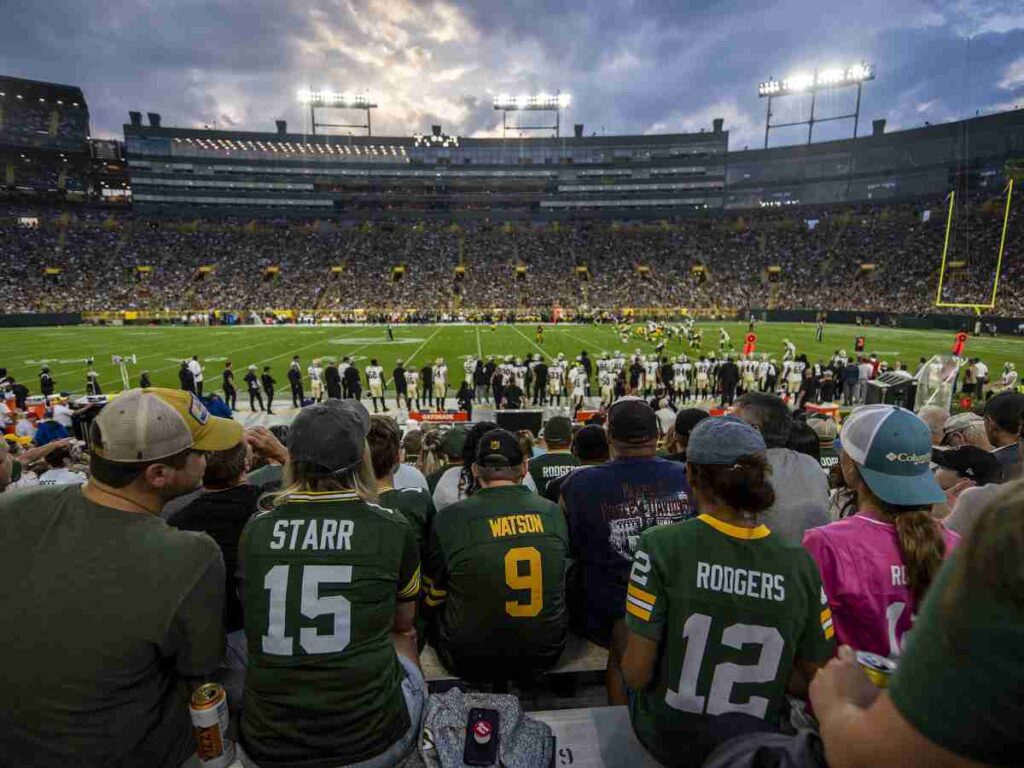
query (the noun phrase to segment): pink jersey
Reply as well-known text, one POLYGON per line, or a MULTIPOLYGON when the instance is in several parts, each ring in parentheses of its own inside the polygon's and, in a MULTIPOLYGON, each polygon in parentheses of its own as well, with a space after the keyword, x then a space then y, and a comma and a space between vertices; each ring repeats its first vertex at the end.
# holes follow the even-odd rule
MULTIPOLYGON (((831 611, 837 644, 845 644, 854 648, 894 658, 900 654, 904 634, 911 628, 917 608, 911 595, 894 525, 877 520, 870 513, 862 512, 854 516, 821 527, 809 529, 804 534, 803 545, 818 565, 831 611)), ((960 541, 959 535, 942 527, 947 557, 960 541)))

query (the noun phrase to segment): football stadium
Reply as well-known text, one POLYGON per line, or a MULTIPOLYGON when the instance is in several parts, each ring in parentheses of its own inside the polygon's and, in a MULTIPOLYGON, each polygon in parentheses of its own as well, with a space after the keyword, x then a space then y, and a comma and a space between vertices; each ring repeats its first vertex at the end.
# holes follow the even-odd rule
MULTIPOLYGON (((0 764, 15 766, 250 768, 548 766, 1022 766, 1020 638, 1024 630, 1024 381, 1024 107, 1008 102, 930 122, 907 119, 907 105, 865 106, 884 75, 870 60, 817 61, 731 97, 762 110, 760 126, 727 109, 642 129, 606 131, 594 87, 538 89, 532 76, 512 90, 469 94, 448 69, 422 86, 423 113, 368 89, 296 84, 266 118, 197 121, 192 100, 208 53, 192 48, 180 115, 138 109, 175 101, 151 89, 128 98, 84 69, 78 85, 0 74, 0 501, 4 682, 0 699, 0 764), (439 108, 435 88, 448 84, 467 110, 439 108), (403 114, 431 115, 398 130, 403 114)), ((1024 58, 1000 70, 963 64, 1010 94, 1024 93, 1024 58)), ((12 73, 53 70, 13 56, 12 73)), ((1007 33, 982 30, 991 52, 1007 33)), ((162 65, 139 58, 139 78, 162 65)))

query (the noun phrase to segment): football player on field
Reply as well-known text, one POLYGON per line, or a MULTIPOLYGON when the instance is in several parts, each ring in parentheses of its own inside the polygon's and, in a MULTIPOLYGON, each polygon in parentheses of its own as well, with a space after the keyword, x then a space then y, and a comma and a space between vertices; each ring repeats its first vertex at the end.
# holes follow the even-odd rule
POLYGON ((569 623, 564 598, 564 575, 569 543, 564 513, 556 505, 536 495, 521 484, 527 473, 527 461, 515 436, 497 428, 481 436, 471 470, 481 487, 475 494, 451 506, 436 517, 428 540, 424 580, 428 635, 446 669, 468 680, 494 680, 496 675, 514 677, 549 669, 557 660, 563 649, 569 623))
POLYGON ((621 653, 623 678, 633 693, 629 713, 638 739, 659 761, 669 765, 700 766, 721 740, 727 716, 740 721, 740 714, 773 730, 789 718, 787 694, 806 699, 808 682, 834 654, 832 619, 817 567, 803 548, 785 544, 757 517, 774 503, 775 494, 769 479, 764 439, 754 428, 735 419, 709 418, 700 421, 690 434, 686 450, 688 473, 701 515, 672 525, 650 527, 641 534, 630 574, 625 606, 628 634, 623 651, 621 640, 614 644, 612 653, 621 653))
POLYGON ((443 358, 438 357, 433 370, 433 389, 434 401, 436 408, 440 411, 444 411, 448 387, 448 374, 447 367, 443 358))
POLYGON ((416 600, 420 590, 420 566, 415 532, 402 513, 379 506, 372 464, 365 449, 370 417, 359 403, 330 399, 300 411, 292 424, 288 440, 290 488, 275 497, 270 509, 249 519, 239 543, 248 656, 245 705, 240 722, 239 757, 259 765, 328 763, 340 766, 358 763, 392 752, 398 757, 414 752, 425 706, 426 688, 419 666, 414 627, 416 600))
POLYGON ((385 400, 384 391, 386 385, 383 366, 382 368, 376 359, 372 359, 365 372, 368 386, 373 404, 374 413, 378 413, 377 402, 379 398, 384 413, 388 411, 385 400))

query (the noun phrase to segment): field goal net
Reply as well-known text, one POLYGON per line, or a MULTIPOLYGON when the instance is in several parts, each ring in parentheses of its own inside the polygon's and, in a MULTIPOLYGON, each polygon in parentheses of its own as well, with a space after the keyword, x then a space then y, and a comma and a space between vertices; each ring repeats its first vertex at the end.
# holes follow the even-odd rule
MULTIPOLYGON (((991 264, 991 253, 981 254, 982 264, 971 260, 971 250, 975 236, 984 242, 984 232, 973 235, 970 230, 970 208, 966 192, 951 191, 947 197, 946 225, 935 305, 940 308, 971 308, 978 316, 985 310, 992 310, 996 304, 1015 188, 1024 178, 1024 160, 1011 160, 1004 165, 1005 182, 1004 201, 999 207, 1001 227, 995 254, 995 264, 991 264), (977 276, 977 272, 992 277, 983 288, 970 284, 977 276), (975 301, 958 301, 961 281, 969 284, 965 293, 975 301), (957 202, 960 196, 965 198, 962 206, 957 202), (959 279, 962 273, 967 280, 959 279)), ((994 200, 984 204, 994 206, 1000 201, 994 200)), ((982 248, 989 248, 992 244, 982 242, 982 248)))

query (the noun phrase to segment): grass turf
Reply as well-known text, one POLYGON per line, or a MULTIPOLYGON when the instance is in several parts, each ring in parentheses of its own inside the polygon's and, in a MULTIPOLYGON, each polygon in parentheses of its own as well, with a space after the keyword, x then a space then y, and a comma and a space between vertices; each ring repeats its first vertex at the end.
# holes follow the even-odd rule
MULTIPOLYGON (((85 393, 86 358, 92 356, 105 393, 122 389, 119 370, 111 361, 112 355, 136 355, 139 363, 129 367, 131 384, 137 387, 140 371, 149 370, 153 386, 177 387, 180 361, 197 353, 205 368, 206 391, 219 390, 224 360, 232 360, 240 395, 244 395, 243 376, 248 365, 270 365, 278 382, 279 398, 287 396, 286 370, 293 355, 299 354, 304 374, 311 359, 354 357, 361 369, 375 357, 389 374, 398 357, 419 367, 440 356, 446 359, 451 387, 457 388, 461 380, 463 358, 467 355, 522 356, 540 353, 547 358, 563 353, 571 360, 585 349, 594 359, 602 352, 643 350, 650 353, 655 345, 634 337, 623 343, 612 326, 569 325, 545 326, 543 346, 535 344, 535 325, 498 325, 493 331, 488 325, 446 325, 394 326, 395 341, 389 343, 383 326, 169 327, 76 327, 5 329, 0 335, 0 364, 37 394, 39 367, 49 365, 58 391, 85 393)), ((853 352, 855 336, 867 336, 866 352, 876 352, 891 364, 902 359, 913 371, 919 358, 948 353, 954 340, 953 332, 827 326, 823 343, 814 342, 814 324, 759 323, 757 349, 781 360, 784 339, 788 337, 809 360, 828 359, 836 348, 853 352)), ((981 357, 990 367, 990 378, 997 382, 1005 360, 1024 367, 1024 339, 1013 337, 969 339, 965 354, 981 357)), ((746 322, 724 324, 737 351, 741 350, 747 330, 746 322)), ((718 351, 718 323, 704 324, 704 351, 718 351)), ((688 345, 676 339, 667 344, 665 354, 694 356, 688 345)))

